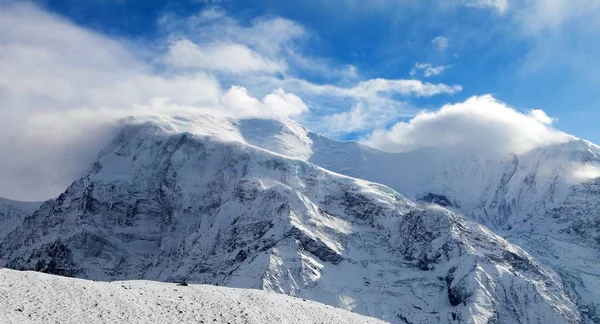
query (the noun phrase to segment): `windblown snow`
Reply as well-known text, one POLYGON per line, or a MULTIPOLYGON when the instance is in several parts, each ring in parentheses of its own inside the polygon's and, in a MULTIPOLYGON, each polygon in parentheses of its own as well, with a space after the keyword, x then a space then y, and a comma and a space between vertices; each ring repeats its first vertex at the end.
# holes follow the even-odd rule
POLYGON ((0 268, 0 322, 5 324, 50 323, 72 324, 89 323, 141 323, 145 324, 158 323, 330 323, 385 323, 377 319, 363 316, 311 301, 257 290, 220 287, 208 285, 196 285, 180 286, 173 283, 165 283, 150 281, 126 281, 104 282, 69 278, 33 272, 22 272, 0 268))
POLYGON ((600 166, 600 148, 579 139, 535 149, 518 155, 488 155, 428 149, 398 154, 381 152, 353 142, 338 142, 316 134, 289 120, 239 119, 205 115, 201 116, 159 116, 129 119, 120 134, 100 153, 89 173, 75 182, 58 198, 44 202, 34 213, 21 213, 13 228, 0 237, 0 266, 95 280, 140 280, 174 281, 257 289, 300 297, 396 323, 600 323, 600 264, 600 180, 594 173, 600 166))

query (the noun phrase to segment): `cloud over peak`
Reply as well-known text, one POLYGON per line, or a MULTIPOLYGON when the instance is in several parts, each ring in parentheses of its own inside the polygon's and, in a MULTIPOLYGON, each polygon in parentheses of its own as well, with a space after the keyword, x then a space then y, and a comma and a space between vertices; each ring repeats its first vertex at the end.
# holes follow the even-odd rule
POLYGON ((386 151, 397 152, 404 152, 426 147, 439 148, 451 148, 471 150, 477 152, 522 153, 540 146, 567 141, 570 136, 555 129, 550 126, 553 120, 540 110, 533 110, 528 113, 522 113, 495 99, 490 95, 472 97, 461 103, 445 105, 435 112, 423 111, 407 122, 400 122, 388 129, 375 131, 364 140, 366 144, 386 151))
MULTIPOLYGON (((158 36, 144 45, 86 29, 64 18, 27 3, 0 2, 0 114, 0 151, 3 157, 0 161, 0 196, 18 199, 45 199, 57 194, 85 171, 95 155, 112 137, 118 120, 129 115, 189 113, 207 111, 234 116, 276 118, 295 118, 320 131, 328 129, 327 120, 343 120, 344 111, 359 115, 347 129, 364 131, 387 120, 374 120, 371 116, 393 119, 402 114, 407 105, 396 97, 423 97, 460 92, 462 86, 427 83, 417 80, 387 79, 379 78, 361 79, 356 66, 346 63, 335 64, 323 58, 308 56, 303 51, 303 41, 311 36, 305 28, 293 21, 279 17, 259 17, 243 24, 219 9, 211 8, 185 18, 166 13, 157 22, 158 36), (315 75, 319 83, 306 79, 303 75, 315 75)), ((332 134, 344 129, 337 126, 326 133, 332 134)))

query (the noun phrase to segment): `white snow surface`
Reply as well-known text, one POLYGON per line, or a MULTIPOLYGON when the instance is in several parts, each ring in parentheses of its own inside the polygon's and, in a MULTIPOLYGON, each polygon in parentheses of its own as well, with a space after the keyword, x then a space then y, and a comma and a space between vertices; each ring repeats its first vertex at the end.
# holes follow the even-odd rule
POLYGON ((396 154, 378 151, 353 142, 339 142, 318 135, 289 120, 237 119, 205 115, 132 118, 116 139, 101 152, 89 174, 77 181, 55 200, 47 201, 0 243, 0 266, 35 270, 91 279, 109 280, 124 279, 178 280, 260 289, 302 297, 396 323, 514 323, 600 323, 598 245, 600 241, 600 183, 594 170, 600 167, 600 148, 578 139, 512 156, 485 156, 457 151, 427 150, 396 154))
POLYGON ((59 323, 63 324, 98 323, 139 323, 143 324, 160 323, 291 323, 337 323, 341 324, 354 323, 385 323, 380 320, 363 316, 312 301, 253 289, 238 289, 205 285, 197 285, 179 286, 175 284, 150 281, 120 281, 108 282, 77 279, 32 272, 23 272, 5 269, 0 269, 0 324, 26 324, 59 323))

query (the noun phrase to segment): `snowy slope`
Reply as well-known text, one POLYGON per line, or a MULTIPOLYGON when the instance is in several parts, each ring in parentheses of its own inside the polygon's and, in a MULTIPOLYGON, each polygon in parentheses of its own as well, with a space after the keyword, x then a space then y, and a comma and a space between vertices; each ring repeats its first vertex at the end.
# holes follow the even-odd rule
MULTIPOLYGON (((319 146, 316 140, 311 161, 334 171, 386 184, 411 198, 430 201, 434 198, 470 219, 485 225, 510 241, 519 245, 545 264, 552 266, 561 276, 582 313, 586 314, 593 322, 600 323, 600 265, 597 260, 600 256, 600 177, 600 148, 590 143, 576 138, 569 142, 543 147, 518 155, 483 155, 461 152, 433 150, 423 150, 399 154, 382 153, 361 146, 355 143, 337 143, 339 152, 355 150, 361 158, 337 160, 328 145, 319 146)), ((332 140, 321 138, 325 142, 332 140)))
POLYGON ((163 283, 148 281, 138 281, 104 282, 68 278, 32 272, 22 272, 5 269, 0 269, 0 323, 11 324, 42 323, 90 323, 250 323, 383 323, 382 321, 352 313, 311 301, 255 290, 198 285, 179 286, 173 283, 163 283))
MULTIPOLYGON (((375 150, 354 142, 339 142, 313 133, 302 131, 311 141, 301 146, 304 151, 311 150, 309 161, 327 169, 343 174, 384 184, 413 199, 437 203, 450 208, 489 228, 525 249, 560 273, 570 290, 580 309, 596 322, 600 322, 600 266, 597 261, 600 255, 600 148, 592 143, 575 138, 563 143, 544 146, 518 155, 463 151, 452 149, 423 149, 411 152, 393 154, 375 150)), ((285 122, 272 122, 285 130, 285 122)), ((259 141, 254 140, 252 144, 268 148, 259 141)))
POLYGON ((3 198, 0 198, 0 243, 6 235, 17 227, 22 224, 24 217, 31 214, 43 203, 39 202, 23 202, 15 201, 3 198))
POLYGON ((396 323, 458 322, 463 323, 575 323, 592 321, 576 304, 558 274, 538 262, 526 252, 483 227, 439 206, 415 203, 387 187, 333 173, 303 160, 311 149, 310 135, 297 125, 276 122, 273 128, 254 121, 252 129, 265 128, 274 135, 264 136, 255 131, 251 137, 241 121, 214 118, 163 117, 145 121, 133 120, 99 156, 89 174, 74 183, 56 199, 46 202, 19 227, 8 235, 0 247, 0 265, 17 269, 27 269, 83 278, 106 280, 128 279, 173 280, 267 290, 306 298, 396 323), (303 152, 293 157, 275 154, 270 150, 303 152), (258 148, 267 140, 271 150, 258 148))

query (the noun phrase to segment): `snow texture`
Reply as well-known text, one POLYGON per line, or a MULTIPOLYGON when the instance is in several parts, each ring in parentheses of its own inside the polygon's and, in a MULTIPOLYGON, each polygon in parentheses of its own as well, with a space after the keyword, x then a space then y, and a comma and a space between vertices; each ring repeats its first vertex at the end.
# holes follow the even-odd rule
POLYGON ((103 282, 68 278, 33 272, 22 272, 0 268, 0 322, 5 324, 52 323, 72 324, 87 323, 141 323, 145 324, 158 323, 288 323, 384 323, 374 318, 370 318, 307 300, 250 289, 237 289, 204 285, 181 285, 148 281, 137 281, 103 282))

